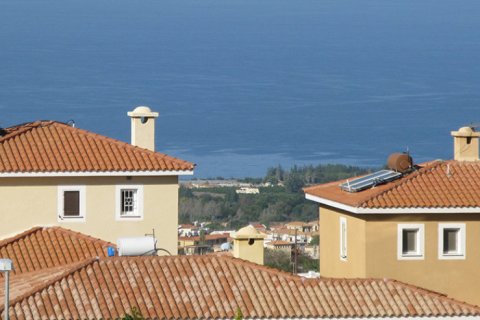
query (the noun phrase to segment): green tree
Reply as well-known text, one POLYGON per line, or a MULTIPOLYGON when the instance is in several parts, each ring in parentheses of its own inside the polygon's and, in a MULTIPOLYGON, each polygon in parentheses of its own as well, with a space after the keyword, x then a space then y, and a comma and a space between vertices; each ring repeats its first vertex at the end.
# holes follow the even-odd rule
POLYGON ((309 244, 312 245, 319 245, 319 235, 313 235, 311 240, 309 244))
POLYGON ((300 192, 305 184, 303 179, 300 173, 296 172, 290 172, 285 180, 285 187, 287 191, 292 193, 296 193, 300 192))
POLYGON ((130 313, 131 314, 126 313, 122 320, 145 320, 145 319, 138 309, 137 307, 132 307, 130 313))
POLYGON ((234 319, 237 320, 242 320, 243 318, 243 314, 240 308, 238 307, 237 306, 236 314, 234 319))
POLYGON ((282 250, 277 250, 266 248, 265 247, 264 256, 264 261, 265 265, 271 267, 285 271, 290 272, 292 271, 291 263, 290 258, 290 253, 282 250))

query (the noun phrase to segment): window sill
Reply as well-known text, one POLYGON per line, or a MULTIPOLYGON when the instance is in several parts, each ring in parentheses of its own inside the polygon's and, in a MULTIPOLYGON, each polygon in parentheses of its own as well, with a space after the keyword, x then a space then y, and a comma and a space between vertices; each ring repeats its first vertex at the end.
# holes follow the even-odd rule
POLYGON ((139 215, 126 215, 122 216, 118 216, 116 220, 121 221, 128 221, 143 220, 143 216, 139 215))
POLYGON ((424 255, 418 254, 403 254, 399 256, 398 255, 398 260, 424 260, 424 255))
POLYGON ((441 254, 439 257, 440 260, 464 260, 465 258, 465 254, 461 253, 456 253, 458 254, 441 254))
POLYGON ((84 216, 74 217, 58 216, 57 221, 60 223, 70 223, 81 222, 85 222, 86 220, 84 216))

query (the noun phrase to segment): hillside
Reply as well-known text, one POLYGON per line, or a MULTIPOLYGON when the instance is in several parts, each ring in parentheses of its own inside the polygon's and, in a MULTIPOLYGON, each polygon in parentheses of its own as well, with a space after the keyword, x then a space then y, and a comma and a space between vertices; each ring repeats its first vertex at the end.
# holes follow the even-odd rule
POLYGON ((337 165, 326 165, 295 167, 287 170, 280 167, 269 168, 264 178, 250 178, 244 179, 238 182, 247 183, 259 189, 259 194, 236 194, 237 186, 217 186, 197 188, 181 186, 180 191, 180 223, 189 223, 195 221, 210 221, 213 228, 220 226, 235 229, 254 221, 269 225, 273 222, 299 220, 306 221, 318 219, 317 205, 305 199, 301 188, 307 185, 332 181, 366 173, 367 169, 353 166, 337 165))

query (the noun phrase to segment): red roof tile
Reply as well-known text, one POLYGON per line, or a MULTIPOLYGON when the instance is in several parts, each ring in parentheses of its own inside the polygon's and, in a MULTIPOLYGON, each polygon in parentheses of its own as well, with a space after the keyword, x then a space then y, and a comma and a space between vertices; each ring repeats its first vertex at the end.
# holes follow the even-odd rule
POLYGON ((480 207, 480 161, 468 162, 450 160, 448 161, 434 161, 422 166, 418 170, 392 182, 355 193, 350 193, 340 189, 339 184, 347 180, 339 181, 305 188, 304 193, 354 207, 369 208, 457 208, 480 207))
POLYGON ((60 172, 90 172, 133 171, 192 171, 195 164, 160 153, 141 148, 113 139, 67 125, 63 123, 51 121, 38 121, 4 129, 7 133, 0 137, 0 173, 23 173, 60 172))
MULTIPOLYGON (((36 282, 29 291, 23 291, 12 297, 9 311, 11 319, 39 318, 46 319, 81 319, 120 318, 130 311, 135 306, 146 319, 204 319, 233 318, 239 308, 245 318, 304 318, 395 317, 480 316, 480 308, 451 299, 443 295, 399 282, 385 279, 305 279, 280 271, 241 260, 223 256, 208 255, 202 256, 142 257, 126 258, 121 257, 90 260, 82 264, 66 267, 64 273, 53 272, 49 280, 36 274, 36 282)), ((28 281, 27 275, 19 275, 23 281, 28 281)))
POLYGON ((11 238, 0 241, 0 257, 11 259, 14 266, 14 274, 21 274, 60 266, 83 261, 88 258, 107 256, 107 247, 116 247, 114 244, 73 231, 59 227, 35 227, 11 238))
MULTIPOLYGON (((219 240, 223 239, 227 240, 231 236, 227 233, 222 233, 224 234, 209 234, 205 235, 205 239, 203 239, 207 241, 210 240, 219 240)), ((200 236, 182 236, 177 238, 179 239, 177 240, 184 241, 201 241, 200 236)))

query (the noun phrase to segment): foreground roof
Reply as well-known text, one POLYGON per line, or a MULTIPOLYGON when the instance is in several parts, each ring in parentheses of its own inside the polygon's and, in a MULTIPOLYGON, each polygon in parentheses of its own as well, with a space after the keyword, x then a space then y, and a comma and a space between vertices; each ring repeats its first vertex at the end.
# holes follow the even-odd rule
POLYGON ((135 306, 145 318, 178 319, 204 319, 233 318, 239 308, 245 318, 289 318, 374 317, 463 316, 480 315, 480 308, 451 299, 446 296, 396 281, 381 279, 306 279, 283 272, 237 259, 223 256, 208 255, 203 256, 135 257, 130 258, 120 257, 88 260, 77 264, 55 269, 47 275, 40 273, 26 274, 13 277, 12 284, 29 281, 29 276, 35 278, 30 289, 24 288, 13 293, 9 311, 11 319, 37 318, 48 319, 81 319, 120 318, 130 311, 135 306))
POLYGON ((117 247, 109 242, 102 240, 73 231, 59 227, 35 227, 13 237, 0 241, 0 258, 8 258, 12 260, 14 267, 14 274, 28 273, 83 261, 88 258, 107 256, 107 247, 117 247))
POLYGON ((152 172, 165 171, 192 171, 195 164, 160 153, 155 152, 71 126, 64 123, 52 121, 37 121, 4 129, 0 137, 0 174, 13 173, 51 173, 72 172, 76 173, 87 172, 117 172, 148 171, 152 172))
POLYGON ((474 208, 479 212, 480 200, 480 161, 467 162, 454 160, 444 161, 439 160, 420 165, 417 170, 397 180, 359 192, 351 193, 340 189, 339 184, 345 182, 345 180, 304 188, 308 199, 334 206, 340 204, 356 208, 379 209, 406 208, 426 208, 430 209, 453 208, 461 209, 474 208))

